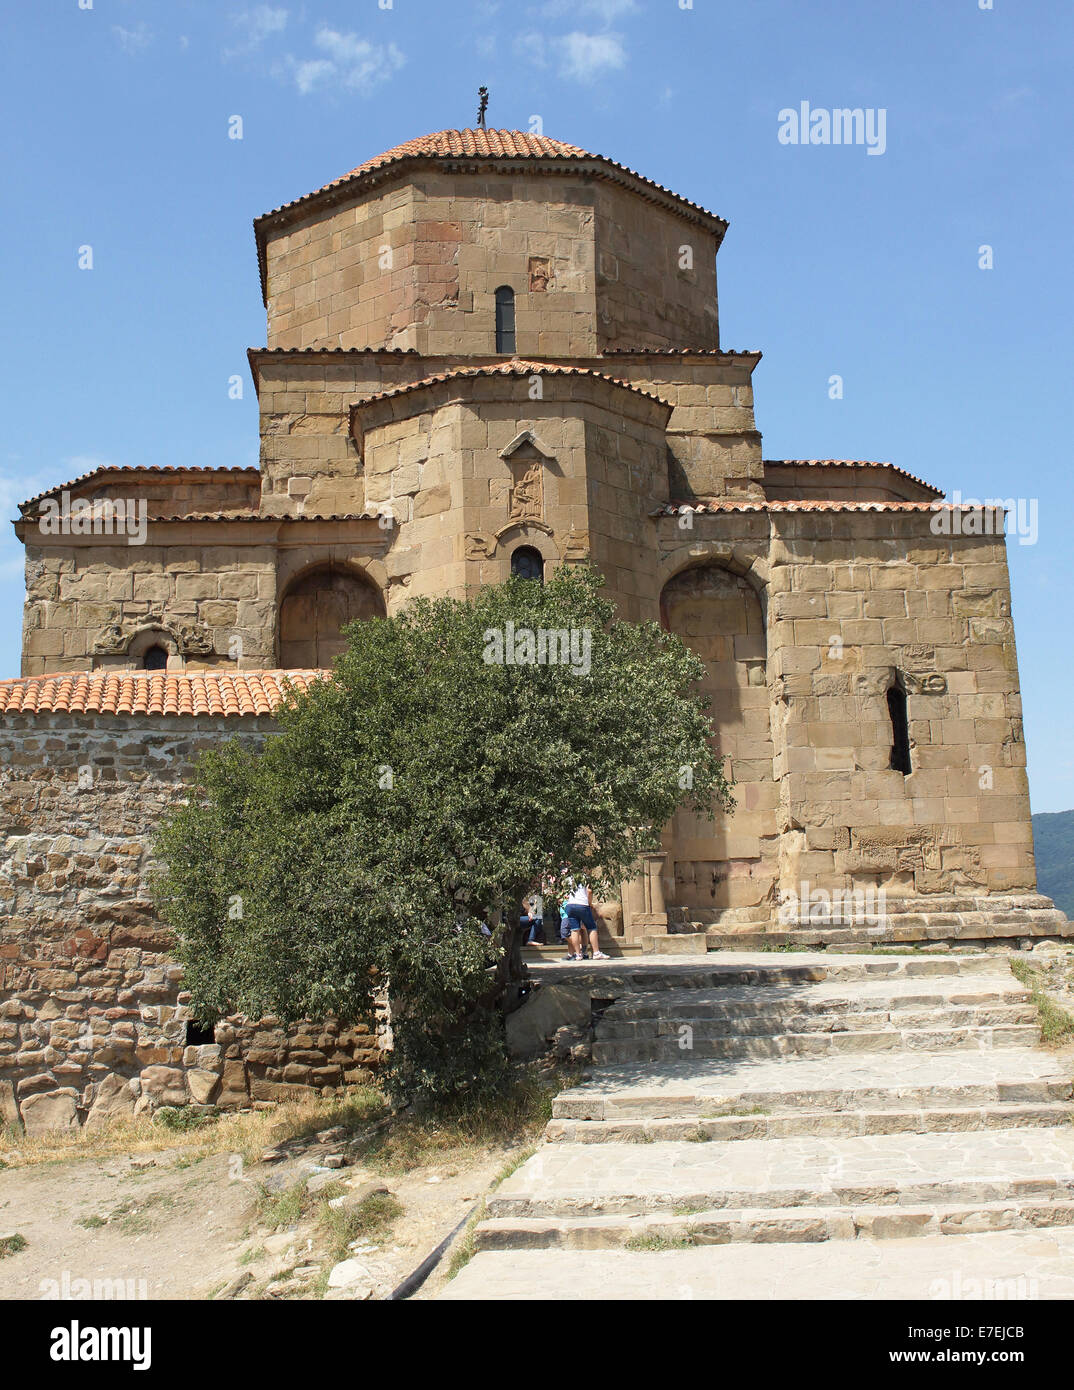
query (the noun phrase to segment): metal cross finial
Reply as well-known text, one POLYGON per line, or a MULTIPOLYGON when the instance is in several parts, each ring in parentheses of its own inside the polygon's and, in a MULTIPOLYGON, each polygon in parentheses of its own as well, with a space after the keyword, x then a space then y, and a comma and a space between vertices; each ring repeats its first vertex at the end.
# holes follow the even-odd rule
POLYGON ((482 85, 479 89, 479 106, 477 120, 478 128, 485 128, 485 114, 488 104, 488 88, 482 85))

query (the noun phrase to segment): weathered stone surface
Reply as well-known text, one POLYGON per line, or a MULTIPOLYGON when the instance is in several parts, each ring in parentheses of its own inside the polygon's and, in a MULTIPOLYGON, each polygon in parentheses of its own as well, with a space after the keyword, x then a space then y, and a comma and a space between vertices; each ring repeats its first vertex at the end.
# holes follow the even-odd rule
POLYGON ((510 1053, 517 1057, 534 1057, 548 1050, 549 1045, 558 1028, 588 1026, 592 1009, 589 991, 583 987, 576 989, 564 984, 547 984, 535 989, 520 1007, 506 1018, 507 1043, 510 1053))
POLYGON ((48 1092, 36 1092, 21 1102, 22 1120, 28 1135, 33 1136, 45 1134, 51 1131, 77 1129, 77 1092, 65 1089, 48 1092))
POLYGON ((137 1098, 128 1081, 116 1074, 110 1074, 103 1079, 98 1088, 86 1119, 87 1129, 99 1126, 115 1116, 133 1113, 137 1098))
POLYGON ((215 1072, 196 1067, 189 1069, 185 1072, 186 1082, 193 1100, 198 1104, 210 1104, 214 1098, 220 1083, 220 1078, 215 1072))
POLYGON ((344 1289, 348 1291, 348 1296, 355 1298, 368 1298, 373 1292, 375 1282, 367 1267, 360 1260, 352 1258, 336 1264, 330 1272, 327 1286, 331 1289, 344 1289))
POLYGON ((18 1124, 20 1119, 18 1107, 16 1103, 13 1084, 10 1080, 0 1079, 0 1123, 11 1125, 18 1124))

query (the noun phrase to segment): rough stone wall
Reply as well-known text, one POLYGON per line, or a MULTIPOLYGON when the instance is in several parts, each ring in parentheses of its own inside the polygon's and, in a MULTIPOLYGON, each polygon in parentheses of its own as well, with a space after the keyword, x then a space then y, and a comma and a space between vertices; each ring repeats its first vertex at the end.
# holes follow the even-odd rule
POLYGON ((495 353, 494 292, 502 284, 515 289, 517 346, 520 353, 594 352, 592 192, 579 181, 525 174, 514 177, 446 174, 425 170, 412 175, 409 182, 312 215, 266 238, 269 347, 411 348, 423 353, 495 353))
POLYGON ((428 354, 481 355, 495 353, 494 290, 505 284, 515 292, 517 352, 524 356, 595 355, 606 348, 717 348, 716 234, 704 225, 612 183, 577 173, 539 174, 513 170, 511 175, 419 170, 398 187, 368 191, 345 203, 315 211, 267 234, 266 251, 269 347, 405 348, 428 354))
POLYGON ((655 557, 647 511, 667 496, 666 407, 603 380, 540 374, 538 396, 530 376, 479 378, 447 383, 361 407, 358 412, 369 504, 389 510, 394 522, 385 563, 390 583, 389 606, 415 594, 456 594, 507 578, 512 551, 520 544, 535 545, 550 565, 591 556, 608 577, 610 596, 619 599, 624 616, 639 616, 644 599, 652 604, 655 557))
POLYGON ((943 536, 931 531, 932 512, 892 514, 772 515, 769 651, 783 826, 782 881, 790 889, 803 879, 826 888, 870 884, 885 887, 890 895, 943 893, 964 889, 1000 893, 1032 888, 1035 880, 1021 707, 1004 540, 1002 536, 943 536), (906 690, 912 769, 907 776, 891 767, 892 725, 885 695, 896 677, 906 690))
POLYGON ((0 1097, 6 1119, 20 1116, 31 1130, 70 1125, 116 1112, 191 1103, 235 1108, 295 1095, 321 1094, 368 1077, 379 1056, 377 1036, 363 1027, 344 1029, 331 1020, 283 1029, 275 1019, 223 1021, 212 1042, 188 1043, 188 997, 182 990, 181 969, 169 957, 170 937, 155 917, 147 887, 152 832, 166 809, 184 794, 191 763, 200 751, 235 735, 256 747, 273 728, 266 719, 11 716, 0 724, 0 1097))
POLYGON ((150 523, 154 530, 146 545, 116 544, 112 537, 36 536, 27 540, 22 674, 131 665, 127 642, 136 634, 161 626, 160 641, 171 653, 170 669, 206 669, 222 666, 262 669, 273 666, 276 584, 276 545, 224 546, 207 527, 193 523, 171 528, 176 543, 166 545, 156 528, 163 523, 150 523))
POLYGON ((679 215, 653 205, 622 188, 602 182, 595 194, 598 350, 641 347, 713 349, 719 345, 716 269, 718 241, 713 233, 679 215))

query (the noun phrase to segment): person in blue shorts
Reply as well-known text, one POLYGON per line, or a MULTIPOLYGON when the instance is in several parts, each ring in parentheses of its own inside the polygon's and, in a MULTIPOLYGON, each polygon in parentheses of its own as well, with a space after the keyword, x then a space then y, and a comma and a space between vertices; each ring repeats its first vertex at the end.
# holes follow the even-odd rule
POLYGON ((609 959, 599 948, 598 926, 592 910, 592 891, 587 885, 580 883, 574 885, 561 910, 566 916, 569 935, 568 960, 580 960, 585 958, 587 939, 594 959, 609 959))

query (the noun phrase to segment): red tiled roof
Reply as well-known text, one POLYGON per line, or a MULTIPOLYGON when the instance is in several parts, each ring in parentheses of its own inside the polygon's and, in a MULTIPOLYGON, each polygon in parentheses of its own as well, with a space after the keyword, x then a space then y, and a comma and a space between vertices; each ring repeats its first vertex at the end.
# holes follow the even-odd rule
POLYGON ((763 459, 764 466, 781 466, 799 468, 887 469, 933 492, 937 498, 943 497, 943 491, 919 477, 888 462, 838 459, 812 459, 763 459))
POLYGON ((623 347, 623 348, 604 348, 601 355, 605 357, 622 356, 653 356, 676 357, 685 356, 744 357, 755 357, 759 359, 764 355, 760 349, 735 350, 721 347, 708 349, 680 347, 623 347))
POLYGON ((154 465, 102 465, 66 482, 61 483, 20 503, 20 509, 80 485, 92 479, 102 479, 109 475, 118 475, 133 483, 138 481, 138 474, 154 480, 165 474, 177 478, 192 474, 234 475, 243 474, 261 474, 258 466, 187 466, 179 468, 154 465))
POLYGON ((690 511, 702 514, 709 513, 749 512, 762 513, 789 512, 925 512, 949 510, 964 510, 977 511, 981 508, 937 501, 845 501, 825 499, 806 499, 790 501, 721 499, 698 504, 688 503, 665 504, 650 511, 650 517, 674 516, 690 511))
POLYGON ((412 159, 451 159, 468 158, 512 161, 520 159, 576 161, 597 161, 654 189, 706 218, 726 226, 724 219, 618 162, 557 139, 516 130, 490 128, 443 129, 405 142, 360 164, 344 175, 299 198, 275 208, 256 219, 255 226, 266 218, 296 207, 323 194, 397 163, 412 159))
POLYGON ((93 672, 57 673, 0 681, 0 714, 33 713, 147 714, 160 716, 209 715, 228 717, 271 715, 281 703, 288 683, 302 691, 331 673, 318 670, 276 670, 220 673, 211 671, 174 673, 101 670, 93 672))
POLYGON ((299 198, 283 204, 255 218, 254 222, 263 297, 267 299, 264 229, 267 221, 376 175, 394 165, 414 160, 442 160, 475 159, 509 166, 520 159, 539 161, 545 170, 548 162, 568 165, 584 162, 593 176, 610 178, 620 183, 631 181, 642 196, 667 198, 696 219, 707 221, 721 241, 728 225, 726 220, 624 165, 565 142, 527 132, 502 129, 445 129, 412 139, 362 163, 344 175, 299 198))
POLYGON ((524 377, 535 375, 566 376, 581 376, 598 379, 623 388, 672 409, 670 403, 629 381, 587 368, 515 358, 502 364, 453 369, 377 393, 356 402, 352 409, 357 409, 368 404, 400 396, 444 382, 460 379, 497 376, 524 377))

